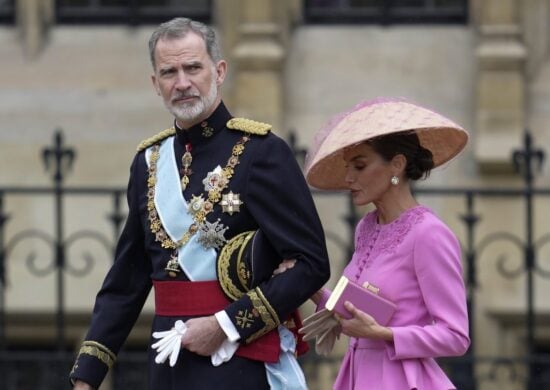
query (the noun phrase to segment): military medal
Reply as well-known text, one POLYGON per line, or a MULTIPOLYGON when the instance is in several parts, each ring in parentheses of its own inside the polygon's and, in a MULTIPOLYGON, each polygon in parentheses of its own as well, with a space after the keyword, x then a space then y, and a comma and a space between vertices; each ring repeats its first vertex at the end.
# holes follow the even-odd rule
POLYGON ((176 277, 181 271, 178 261, 178 252, 176 249, 172 255, 171 255, 170 259, 167 263, 165 269, 170 277, 176 277))
POLYGON ((218 165, 214 170, 208 173, 206 177, 202 182, 204 184, 204 188, 205 192, 220 191, 224 187, 227 182, 223 177, 222 172, 222 168, 218 165))
MULTIPOLYGON (((193 195, 191 200, 188 204, 187 212, 193 216, 193 222, 178 240, 172 239, 166 232, 160 220, 156 209, 155 198, 157 175, 157 163, 160 153, 160 145, 155 143, 152 147, 148 180, 147 207, 149 212, 150 230, 155 235, 155 241, 160 243, 162 248, 175 250, 166 265, 165 269, 171 277, 176 277, 181 271, 178 260, 178 249, 186 245, 193 236, 198 233, 198 242, 206 249, 212 248, 218 249, 226 243, 225 231, 229 228, 220 223, 220 219, 212 223, 206 220, 206 216, 213 211, 215 204, 221 201, 222 197, 221 192, 226 188, 234 173, 234 169, 239 163, 239 157, 243 152, 245 144, 250 140, 249 134, 245 134, 235 145, 225 167, 218 166, 212 171, 207 174, 206 178, 202 181, 207 197, 193 195)), ((192 160, 190 143, 185 146, 186 151, 182 157, 181 186, 184 191, 189 182, 189 177, 192 173, 190 168, 192 160)), ((232 213, 238 212, 241 202, 238 195, 231 192, 223 195, 225 200, 222 206, 224 212, 232 213)))
POLYGON ((238 212, 240 211, 240 207, 243 203, 240 199, 240 195, 238 194, 234 194, 234 193, 230 191, 229 193, 222 195, 222 199, 220 203, 223 212, 227 212, 229 215, 233 215, 234 212, 238 212))
POLYGON ((193 159, 191 153, 191 145, 192 144, 188 143, 184 146, 186 150, 182 157, 182 164, 181 175, 182 173, 181 184, 182 190, 185 190, 187 186, 189 183, 189 177, 192 173, 192 169, 191 171, 190 167, 193 159))
POLYGON ((205 220, 199 227, 199 236, 198 240, 206 249, 211 248, 218 249, 227 241, 224 236, 224 234, 228 227, 224 227, 224 225, 220 223, 220 218, 216 222, 212 223, 205 220))
POLYGON ((194 216, 202 210, 205 202, 205 200, 202 195, 198 196, 192 195, 192 199, 189 203, 188 209, 188 213, 194 216))

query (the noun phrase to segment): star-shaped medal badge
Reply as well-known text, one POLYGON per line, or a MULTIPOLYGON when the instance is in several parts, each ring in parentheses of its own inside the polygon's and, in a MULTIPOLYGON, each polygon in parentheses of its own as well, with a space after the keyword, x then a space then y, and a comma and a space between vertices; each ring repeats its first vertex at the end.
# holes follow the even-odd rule
POLYGON ((218 165, 214 170, 208 173, 205 179, 203 179, 204 188, 206 192, 210 192, 211 190, 219 188, 222 181, 223 180, 222 175, 222 170, 221 166, 218 165))
POLYGON ((198 212, 202 210, 205 200, 202 195, 198 196, 193 195, 191 201, 189 202, 188 213, 192 215, 196 215, 198 212))
POLYGON ((233 215, 233 213, 240 211, 240 206, 244 203, 240 199, 240 194, 235 194, 231 192, 222 195, 222 199, 220 203, 222 207, 222 211, 228 213, 229 215, 233 215))
POLYGON ((211 248, 218 249, 227 241, 224 236, 224 232, 229 228, 220 223, 220 218, 215 222, 211 223, 207 221, 201 224, 199 228, 199 234, 198 241, 203 247, 207 249, 211 248))

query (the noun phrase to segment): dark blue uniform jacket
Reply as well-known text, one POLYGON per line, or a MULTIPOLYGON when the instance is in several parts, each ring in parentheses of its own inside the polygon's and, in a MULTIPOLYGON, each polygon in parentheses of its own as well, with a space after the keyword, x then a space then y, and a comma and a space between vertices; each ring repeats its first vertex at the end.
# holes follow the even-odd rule
MULTIPOLYGON (((275 265, 257 258, 254 272, 265 276, 255 283, 265 299, 259 305, 266 305, 273 317, 267 325, 262 316, 253 317, 246 327, 239 326, 238 313, 259 309, 247 294, 227 306, 225 310, 239 332, 243 343, 252 341, 283 321, 329 279, 329 267, 323 231, 309 189, 288 145, 272 132, 263 135, 251 135, 228 186, 223 193, 232 192, 239 195, 242 203, 239 211, 230 215, 217 204, 206 219, 211 222, 218 220, 226 227, 225 238, 229 239, 242 232, 260 229, 281 259, 297 259, 295 267, 275 277, 270 277, 275 265)), ((127 195, 129 208, 128 218, 118 243, 115 260, 97 296, 90 328, 70 375, 72 379, 78 378, 94 386, 99 386, 137 319, 152 286, 152 280, 188 280, 183 271, 174 279, 164 270, 172 251, 161 247, 151 232, 147 204, 147 184, 148 172, 144 150, 139 150, 132 163, 127 195)), ((264 363, 235 356, 228 362, 214 368, 207 357, 200 356, 183 349, 176 366, 158 365, 150 358, 150 389, 214 388, 218 389, 267 388, 264 363)), ((179 167, 187 142, 192 145, 192 174, 184 195, 187 200, 204 192, 203 178, 218 165, 225 166, 234 146, 245 132, 227 128, 227 122, 232 118, 222 102, 212 116, 203 123, 185 131, 176 129, 174 150, 179 167), (205 127, 210 128, 212 135, 205 134, 205 127)), ((169 330, 176 320, 187 318, 155 316, 153 330, 169 330)))

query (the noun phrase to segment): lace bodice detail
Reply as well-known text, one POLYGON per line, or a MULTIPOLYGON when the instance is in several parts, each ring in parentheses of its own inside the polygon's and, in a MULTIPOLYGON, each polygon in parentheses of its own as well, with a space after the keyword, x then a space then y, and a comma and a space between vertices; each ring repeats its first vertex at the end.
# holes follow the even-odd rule
POLYGON ((400 215, 397 219, 388 224, 382 225, 377 222, 378 213, 376 210, 369 213, 359 222, 355 237, 355 252, 352 261, 356 261, 358 266, 358 271, 357 276, 359 276, 364 269, 369 267, 376 256, 372 256, 373 253, 379 254, 383 252, 394 252, 398 246, 402 243, 412 227, 423 220, 425 214, 432 211, 424 206, 418 206, 407 210, 400 215))

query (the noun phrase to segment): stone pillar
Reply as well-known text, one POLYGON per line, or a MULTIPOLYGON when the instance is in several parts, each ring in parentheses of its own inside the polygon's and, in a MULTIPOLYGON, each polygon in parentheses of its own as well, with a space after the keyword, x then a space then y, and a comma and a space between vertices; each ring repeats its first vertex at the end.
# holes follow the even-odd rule
POLYGON ((16 5, 17 23, 24 50, 26 56, 32 58, 38 54, 46 41, 48 29, 52 25, 54 17, 54 0, 17 0, 16 5))
POLYGON ((526 97, 526 84, 525 67, 527 52, 521 35, 520 0, 477 0, 478 43, 476 53, 478 64, 476 120, 476 141, 475 150, 477 159, 482 172, 491 173, 511 172, 511 151, 520 145, 525 124, 526 97))
POLYGON ((222 33, 222 41, 227 36, 224 43, 225 50, 229 50, 230 69, 232 68, 230 84, 232 90, 230 95, 231 109, 234 115, 242 116, 272 124, 275 132, 281 133, 283 122, 283 90, 282 73, 286 52, 286 38, 288 34, 290 13, 288 0, 273 1, 269 0, 228 0, 218 2, 218 7, 225 9, 235 17, 228 21, 227 14, 215 13, 221 17, 219 23, 222 33))
POLYGON ((540 70, 546 62, 550 53, 550 0, 523 0, 522 5, 523 9, 521 13, 523 17, 522 19, 523 33, 525 43, 528 48, 529 53, 526 64, 526 72, 528 81, 531 82, 537 77, 540 70))

